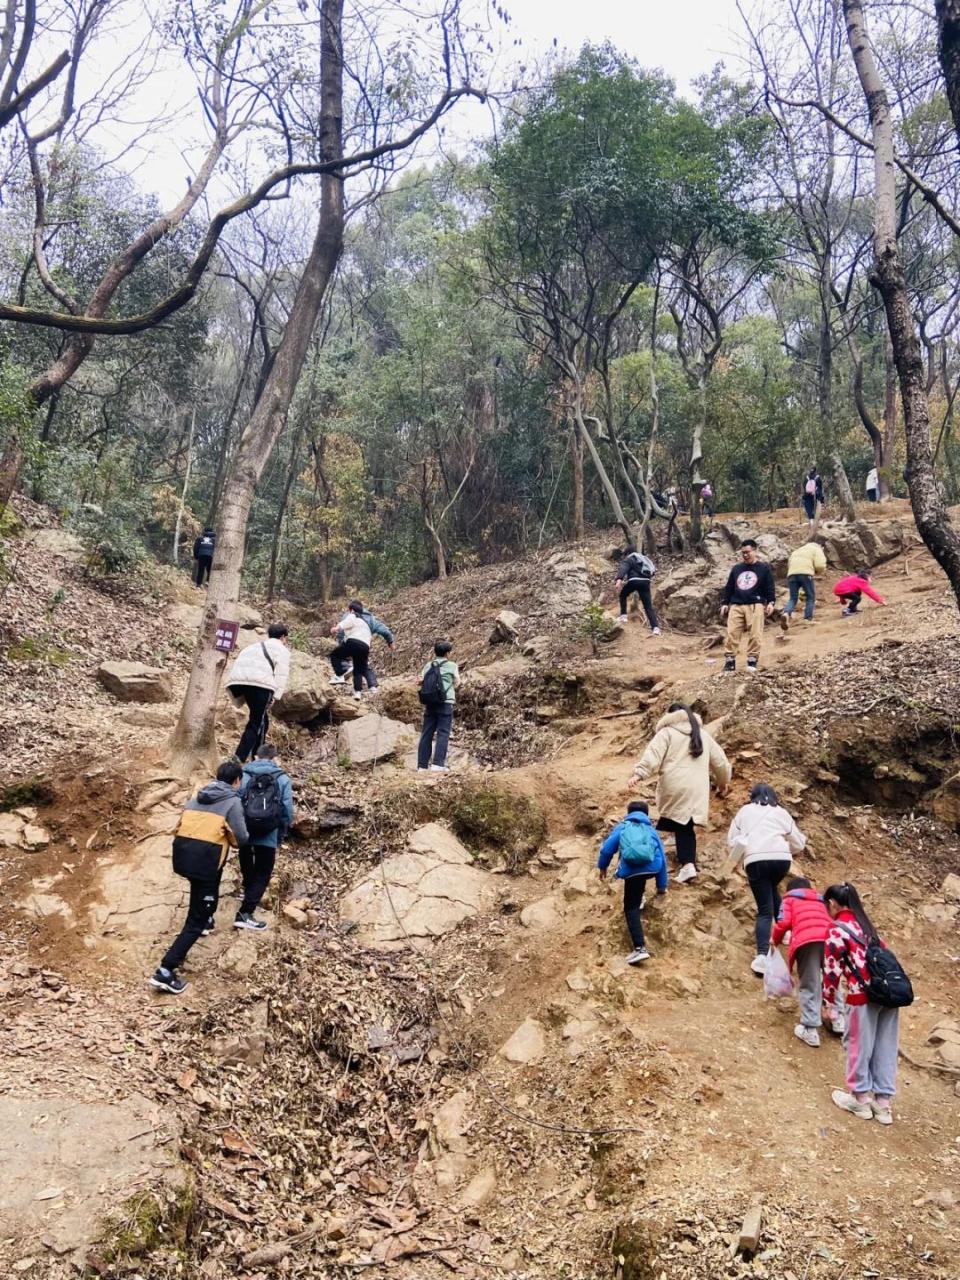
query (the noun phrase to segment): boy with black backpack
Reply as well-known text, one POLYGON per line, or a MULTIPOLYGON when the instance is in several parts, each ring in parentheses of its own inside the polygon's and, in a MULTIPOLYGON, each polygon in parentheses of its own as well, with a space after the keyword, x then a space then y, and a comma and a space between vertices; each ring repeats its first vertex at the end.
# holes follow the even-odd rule
POLYGON ((257 751, 255 760, 244 766, 240 792, 249 839, 238 851, 244 891, 243 899, 233 925, 239 929, 262 930, 267 927, 266 922, 256 919, 254 914, 264 895, 272 877, 277 851, 294 819, 294 811, 291 780, 281 767, 276 748, 266 743, 257 751))
POLYGON ((455 691, 460 682, 458 665, 448 658, 453 646, 450 641, 438 641, 434 647, 434 658, 422 669, 418 697, 424 708, 423 726, 418 749, 418 772, 448 773, 446 760, 453 720, 456 697, 455 691))
POLYGON ((649 817, 647 802, 630 801, 625 819, 617 824, 601 845, 597 866, 602 881, 615 852, 619 855, 615 878, 624 880, 624 915, 634 949, 625 957, 628 964, 635 965, 649 959, 650 955, 646 948, 641 915, 647 881, 655 879, 658 896, 667 892, 668 872, 663 844, 649 817))
POLYGON ((620 613, 620 623, 626 624, 628 620, 628 600, 630 595, 634 593, 638 595, 653 635, 661 634, 657 616, 653 606, 651 586, 656 569, 652 561, 637 550, 636 546, 628 545, 621 554, 617 570, 616 585, 619 591, 620 613))

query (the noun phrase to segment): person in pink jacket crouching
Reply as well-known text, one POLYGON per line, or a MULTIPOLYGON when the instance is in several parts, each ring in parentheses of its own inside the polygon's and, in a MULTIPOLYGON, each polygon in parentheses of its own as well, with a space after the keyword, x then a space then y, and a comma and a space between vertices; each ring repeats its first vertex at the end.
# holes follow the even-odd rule
POLYGON ((818 1030, 822 1023, 822 974, 824 959, 824 944, 832 926, 831 917, 820 895, 812 888, 810 880, 804 877, 792 877, 787 883, 778 918, 772 930, 770 947, 773 951, 789 933, 788 966, 796 969, 799 987, 800 1021, 793 1033, 809 1047, 818 1047, 820 1043, 818 1030))

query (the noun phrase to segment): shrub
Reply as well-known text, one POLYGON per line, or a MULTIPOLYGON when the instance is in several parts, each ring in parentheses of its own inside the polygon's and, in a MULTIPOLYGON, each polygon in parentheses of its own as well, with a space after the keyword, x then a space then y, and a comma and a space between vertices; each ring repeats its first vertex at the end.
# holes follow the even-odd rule
POLYGON ((545 812, 536 801, 489 782, 465 781, 445 799, 445 815, 459 838, 482 856, 506 867, 511 874, 520 871, 542 845, 547 833, 545 812))

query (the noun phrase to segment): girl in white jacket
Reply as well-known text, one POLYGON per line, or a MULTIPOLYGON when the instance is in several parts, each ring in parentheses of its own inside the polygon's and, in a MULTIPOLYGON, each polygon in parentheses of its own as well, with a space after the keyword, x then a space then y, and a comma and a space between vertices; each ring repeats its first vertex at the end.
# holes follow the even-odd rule
POLYGON ((343 684, 345 679, 340 674, 340 664, 350 660, 353 665, 353 677, 354 699, 359 701, 362 697, 363 681, 368 678, 367 670, 372 634, 369 626, 363 615, 365 606, 358 600, 353 600, 344 616, 330 629, 334 636, 342 632, 344 639, 330 654, 330 660, 335 672, 331 684, 343 684))
POLYGON ((781 902, 778 886, 789 870, 793 857, 804 849, 806 840, 790 814, 780 804, 776 792, 767 784, 760 783, 752 789, 749 803, 741 807, 731 822, 728 835, 728 845, 735 862, 742 862, 757 905, 756 935, 756 955, 750 967, 758 975, 764 974, 773 923, 779 914, 781 902))

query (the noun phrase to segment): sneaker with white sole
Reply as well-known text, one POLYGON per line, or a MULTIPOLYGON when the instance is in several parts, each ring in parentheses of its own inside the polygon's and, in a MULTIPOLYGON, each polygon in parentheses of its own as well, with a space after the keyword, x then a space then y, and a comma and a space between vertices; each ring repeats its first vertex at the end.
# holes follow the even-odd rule
POLYGON ((201 936, 208 936, 213 933, 215 926, 215 918, 210 917, 201 933, 201 936))
POLYGON ((354 691, 353 696, 354 701, 361 701, 363 696, 361 691, 354 691))
POLYGON ((157 989, 175 995, 183 994, 189 984, 174 972, 159 967, 149 980, 151 985, 157 989))
POLYGON ((676 878, 678 883, 687 883, 695 879, 698 873, 696 866, 692 863, 686 863, 681 866, 677 873, 676 878))
POLYGON ((437 773, 442 773, 446 774, 450 771, 448 766, 434 764, 430 766, 430 772, 437 773))
POLYGON ((859 1118, 866 1120, 872 1119, 874 1114, 872 1106, 869 1102, 861 1102, 852 1094, 844 1090, 836 1089, 831 1092, 831 1099, 837 1107, 859 1118))
POLYGON ((820 1040, 818 1032, 815 1028, 798 1025, 794 1027, 794 1036, 810 1047, 820 1047, 820 1040))
POLYGON ((747 673, 756 673, 758 670, 758 660, 748 658, 746 667, 747 673))
POLYGON ((626 964, 635 965, 650 959, 650 954, 645 947, 641 947, 635 949, 625 957, 626 964))
POLYGON ((251 913, 239 912, 234 921, 234 928, 260 931, 268 928, 266 922, 259 920, 251 913))
POLYGON ((750 966, 752 972, 758 976, 762 976, 766 973, 767 956, 759 953, 753 959, 750 966))
POLYGON ((627 614, 621 614, 618 619, 619 623, 624 624, 624 625, 628 623, 629 619, 627 614))
POLYGON ((329 685, 344 685, 346 682, 345 676, 335 675, 330 678, 329 685))
POLYGON ((659 626, 654 626, 652 630, 651 634, 655 636, 663 634, 659 626))
POLYGON ((736 672, 736 659, 728 656, 725 660, 723 670, 725 672, 736 672))
POLYGON ((874 1100, 870 1104, 873 1116, 881 1125, 889 1125, 893 1124, 894 1120, 892 1109, 889 1103, 885 1105, 874 1100))

